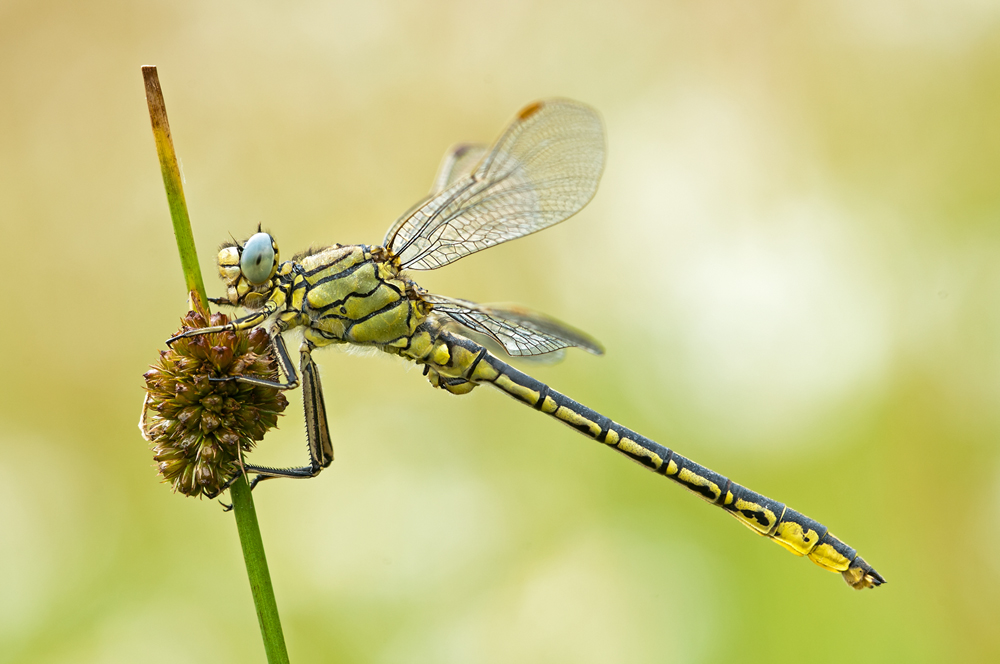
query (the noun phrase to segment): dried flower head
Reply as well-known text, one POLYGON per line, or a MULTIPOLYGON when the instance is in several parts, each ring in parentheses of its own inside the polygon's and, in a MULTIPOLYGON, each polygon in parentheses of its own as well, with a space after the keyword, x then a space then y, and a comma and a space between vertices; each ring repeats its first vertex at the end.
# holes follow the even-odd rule
MULTIPOLYGON (((178 339, 169 349, 160 352, 159 362, 144 374, 147 392, 140 424, 144 438, 153 444, 152 450, 163 480, 172 484, 174 490, 190 496, 202 494, 214 498, 240 470, 240 452, 249 452, 267 430, 276 426, 277 416, 287 407, 287 400, 280 390, 234 381, 210 381, 209 377, 246 376, 278 381, 278 374, 267 333, 261 327, 249 331, 224 331, 178 339)), ((229 318, 222 314, 212 314, 209 323, 201 313, 191 311, 182 320, 182 331, 226 324, 229 318)))

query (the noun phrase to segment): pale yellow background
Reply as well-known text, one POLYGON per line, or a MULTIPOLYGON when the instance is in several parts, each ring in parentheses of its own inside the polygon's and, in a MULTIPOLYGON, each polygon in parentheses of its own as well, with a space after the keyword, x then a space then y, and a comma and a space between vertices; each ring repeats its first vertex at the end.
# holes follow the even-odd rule
MULTIPOLYGON (((588 102, 605 118, 609 148, 605 176, 594 203, 559 227, 416 277, 431 290, 472 300, 523 302, 590 331, 608 347, 602 359, 573 350, 562 364, 526 370, 595 409, 829 525, 889 579, 887 587, 865 592, 753 535, 720 511, 570 430, 486 388, 460 398, 431 390, 420 372, 389 358, 320 352, 338 460, 314 482, 269 482, 255 496, 293 662, 492 663, 990 661, 1000 657, 1000 52, 1000 4, 983 0, 896 2, 295 2, 0 2, 0 220, 4 253, 3 379, 0 383, 0 662, 262 662, 259 635, 232 521, 215 503, 184 498, 158 483, 148 448, 136 431, 143 374, 184 311, 185 296, 142 90, 140 65, 158 64, 209 292, 222 294, 211 263, 218 243, 265 225, 288 256, 313 243, 378 243, 391 222, 426 191, 443 150, 456 140, 492 140, 518 107, 555 94, 588 102)), ((292 409, 252 458, 259 463, 299 464, 306 456, 297 393, 292 409)))

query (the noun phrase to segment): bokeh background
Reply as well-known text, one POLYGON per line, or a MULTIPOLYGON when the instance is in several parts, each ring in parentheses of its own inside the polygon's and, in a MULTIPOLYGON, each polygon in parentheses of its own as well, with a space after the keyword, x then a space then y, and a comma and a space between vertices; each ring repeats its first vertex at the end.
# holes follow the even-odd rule
MULTIPOLYGON (((678 451, 828 524, 889 578, 888 586, 863 593, 751 533, 720 511, 573 432, 487 388, 459 398, 430 389, 420 372, 390 357, 319 353, 327 385, 350 380, 353 388, 327 393, 338 460, 315 482, 269 482, 255 495, 290 653, 294 662, 508 662, 995 661, 1000 655, 1000 414, 1000 5, 982 0, 899 2, 381 2, 5 2, 0 4, 0 214, 6 258, 0 392, 0 662, 216 662, 264 660, 233 521, 216 503, 183 498, 158 482, 147 445, 136 431, 143 374, 185 310, 185 295, 143 95, 140 65, 158 65, 208 289, 221 294, 212 263, 218 243, 264 223, 288 256, 312 243, 378 243, 392 221, 425 193, 446 146, 461 140, 491 141, 522 104, 551 95, 577 98, 598 108, 606 121, 610 156, 598 196, 580 215, 555 228, 416 277, 430 290, 477 301, 519 301, 590 331, 608 347, 603 359, 572 351, 562 364, 526 368, 556 388, 678 451)), ((296 464, 306 455, 296 394, 292 409, 252 457, 256 463, 296 464)))

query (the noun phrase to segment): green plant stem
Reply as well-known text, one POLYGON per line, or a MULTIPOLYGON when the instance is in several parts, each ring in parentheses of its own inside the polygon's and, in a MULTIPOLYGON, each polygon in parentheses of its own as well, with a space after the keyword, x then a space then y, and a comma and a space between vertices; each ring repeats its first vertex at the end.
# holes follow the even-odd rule
POLYGON ((265 556, 251 491, 245 475, 241 475, 230 488, 230 493, 248 574, 268 661, 272 664, 287 664, 288 657, 280 623, 280 620, 265 556))
MULTIPOLYGON (((145 65, 142 69, 153 132, 186 285, 194 306, 198 306, 208 313, 208 303, 193 238, 179 169, 169 128, 165 106, 156 68, 145 65)), ((245 476, 241 475, 230 489, 234 513, 268 662, 272 664, 288 664, 288 657, 251 492, 245 476)))
POLYGON ((183 189, 182 179, 172 140, 164 101, 156 69, 152 66, 143 66, 142 70, 156 148, 159 159, 176 241, 188 292, 197 292, 204 309, 207 311, 207 298, 199 265, 183 189))

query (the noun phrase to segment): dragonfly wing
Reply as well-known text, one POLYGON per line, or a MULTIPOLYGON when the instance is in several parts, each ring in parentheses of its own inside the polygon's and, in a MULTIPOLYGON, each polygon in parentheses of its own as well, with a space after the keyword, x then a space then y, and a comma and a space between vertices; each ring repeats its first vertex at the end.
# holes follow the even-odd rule
POLYGON ((460 178, 468 177, 478 165, 486 153, 488 146, 481 144, 470 144, 466 143, 453 146, 444 156, 430 193, 432 197, 440 194, 460 178))
MULTIPOLYGON (((493 337, 475 331, 459 323, 446 314, 439 314, 437 318, 438 323, 442 328, 460 336, 468 338, 482 346, 486 347, 489 352, 499 357, 509 354, 504 346, 493 337)), ((555 351, 537 355, 524 355, 511 358, 513 360, 534 365, 554 365, 562 362, 566 355, 566 347, 555 351)))
POLYGON ((433 304, 435 313, 446 315, 454 321, 471 330, 494 340, 511 356, 531 356, 555 352, 568 347, 578 347, 597 355, 603 354, 603 347, 589 335, 555 319, 519 306, 506 304, 482 305, 463 300, 428 294, 424 294, 422 298, 433 304))
POLYGON ((388 246, 402 225, 418 210, 453 184, 458 178, 468 178, 486 152, 487 146, 480 144, 463 143, 452 146, 444 156, 440 165, 429 195, 415 204, 392 225, 387 232, 382 246, 388 246))
POLYGON ((533 103, 522 110, 470 174, 462 176, 457 165, 441 180, 454 179, 450 185, 395 223, 384 243, 399 259, 403 269, 435 269, 475 252, 537 231, 564 220, 581 209, 594 196, 603 168, 605 151, 603 127, 597 112, 581 103, 562 98, 533 103))

